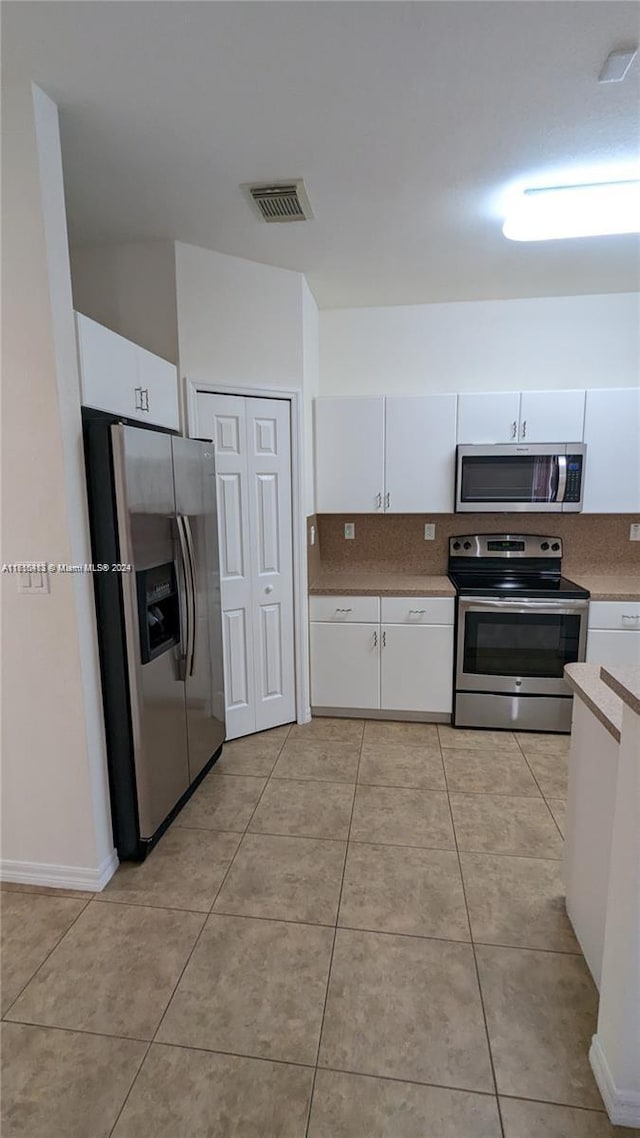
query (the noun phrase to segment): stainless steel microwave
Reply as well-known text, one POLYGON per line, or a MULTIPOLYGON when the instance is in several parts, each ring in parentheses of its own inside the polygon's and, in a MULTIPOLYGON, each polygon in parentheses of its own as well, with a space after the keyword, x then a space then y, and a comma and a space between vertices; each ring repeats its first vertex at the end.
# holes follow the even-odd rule
POLYGON ((552 444, 513 444, 504 445, 458 445, 457 450, 455 512, 580 512, 582 508, 586 446, 580 443, 552 444))

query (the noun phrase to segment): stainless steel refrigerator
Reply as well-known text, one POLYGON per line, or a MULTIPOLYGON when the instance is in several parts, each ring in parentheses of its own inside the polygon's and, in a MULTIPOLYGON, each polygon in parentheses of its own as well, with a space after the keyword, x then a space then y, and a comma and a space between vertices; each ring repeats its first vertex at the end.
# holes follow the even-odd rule
POLYGON ((115 845, 122 859, 142 859, 181 808, 219 753, 224 739, 224 687, 214 457, 212 444, 116 422, 111 417, 84 409, 84 434, 94 563, 109 566, 94 572, 115 845))

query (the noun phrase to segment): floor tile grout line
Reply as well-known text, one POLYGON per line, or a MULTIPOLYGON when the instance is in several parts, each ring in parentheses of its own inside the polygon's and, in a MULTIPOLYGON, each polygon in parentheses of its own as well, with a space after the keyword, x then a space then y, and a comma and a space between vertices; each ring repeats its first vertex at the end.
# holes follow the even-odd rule
POLYGON ((531 765, 525 752, 516 736, 516 742, 536 784, 538 788, 549 813, 563 841, 564 841, 564 836, 547 801, 546 795, 544 793, 541 785, 531 765))
MULTIPOLYGON (((29 985, 35 978, 43 967, 65 938, 85 911, 87 907, 91 904, 94 898, 88 898, 85 902, 70 924, 60 936, 56 942, 25 983, 20 990, 18 994, 2 1015, 1 1019, 4 1021, 16 1003, 21 997, 29 985)), ((36 896, 46 896, 41 893, 36 896)))
MULTIPOLYGON (((349 849, 349 841, 356 799, 356 782, 352 799, 349 823, 347 830, 341 881, 337 899, 335 924, 328 969, 326 985, 319 1030, 315 1062, 309 1097, 309 1102, 304 1135, 308 1138, 309 1133, 322 1039, 324 1028, 333 963, 338 930, 338 924, 349 849)), ((366 721, 363 719, 356 775, 356 780, 359 773, 366 721)))
POLYGON ((502 1138, 505 1138, 505 1131, 498 1091, 497 1079, 489 1031, 486 1011, 475 944, 473 940, 473 933, 466 888, 456 830, 448 787, 448 783, 445 766, 445 781, 447 785, 447 797, 457 856, 463 896, 469 929, 471 940, 471 947, 483 1021, 484 1026, 498 1115, 502 1138))

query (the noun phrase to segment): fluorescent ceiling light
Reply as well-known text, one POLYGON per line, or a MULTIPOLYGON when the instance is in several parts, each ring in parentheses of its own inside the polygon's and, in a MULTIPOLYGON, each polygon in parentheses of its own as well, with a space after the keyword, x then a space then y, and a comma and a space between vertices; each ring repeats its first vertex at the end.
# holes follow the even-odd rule
POLYGON ((519 241, 533 241, 633 233, 640 233, 640 179, 615 182, 525 190, 512 202, 503 226, 503 233, 509 239, 519 241))

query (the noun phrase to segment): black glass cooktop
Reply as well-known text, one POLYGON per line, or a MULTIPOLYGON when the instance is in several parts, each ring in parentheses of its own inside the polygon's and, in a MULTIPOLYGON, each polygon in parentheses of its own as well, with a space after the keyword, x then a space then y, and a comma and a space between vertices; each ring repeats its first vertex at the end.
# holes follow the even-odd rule
POLYGON ((459 593, 472 596, 495 596, 567 599, 588 599, 589 592, 565 577, 549 576, 538 574, 510 574, 503 572, 484 572, 476 570, 467 572, 450 572, 449 577, 459 593))

